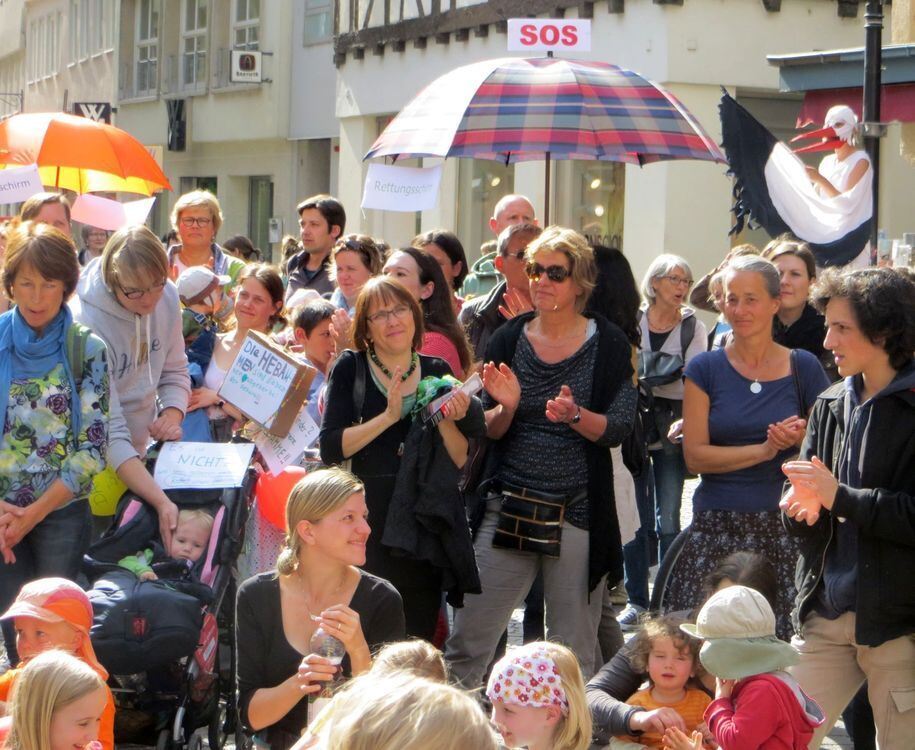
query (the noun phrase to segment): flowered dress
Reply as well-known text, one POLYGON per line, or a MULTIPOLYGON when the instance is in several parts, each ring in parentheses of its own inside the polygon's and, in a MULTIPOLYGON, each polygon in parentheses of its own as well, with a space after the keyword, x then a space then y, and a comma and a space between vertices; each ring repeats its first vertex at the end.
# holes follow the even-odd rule
POLYGON ((88 347, 81 378, 77 378, 81 408, 81 428, 75 446, 71 426, 71 387, 62 364, 57 364, 44 378, 12 379, 0 447, 0 498, 19 507, 26 507, 39 498, 59 477, 76 498, 85 498, 88 494, 93 477, 104 469, 107 445, 109 398, 109 381, 106 350, 101 341, 95 339, 96 345, 88 347))

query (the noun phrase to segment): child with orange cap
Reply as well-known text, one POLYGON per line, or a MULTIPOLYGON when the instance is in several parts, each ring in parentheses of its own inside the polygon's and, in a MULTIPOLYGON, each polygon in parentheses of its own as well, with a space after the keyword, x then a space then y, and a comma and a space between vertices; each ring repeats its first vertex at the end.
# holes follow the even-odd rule
MULTIPOLYGON (((35 656, 45 651, 56 648, 72 653, 92 667, 105 682, 109 675, 95 655, 89 635, 93 620, 93 611, 88 595, 76 584, 64 578, 45 578, 33 581, 23 586, 11 607, 1 616, 0 620, 13 619, 17 636, 17 650, 22 661, 19 666, 0 676, 0 701, 6 702, 14 684, 26 663, 35 656)), ((99 728, 99 739, 104 750, 114 750, 114 722, 115 708, 113 696, 106 683, 107 700, 99 728)))

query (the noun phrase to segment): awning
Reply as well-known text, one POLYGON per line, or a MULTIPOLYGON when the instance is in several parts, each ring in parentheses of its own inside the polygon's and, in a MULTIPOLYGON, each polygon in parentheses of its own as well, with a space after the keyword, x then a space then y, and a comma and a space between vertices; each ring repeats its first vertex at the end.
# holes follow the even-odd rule
MULTIPOLYGON (((813 124, 822 125, 828 109, 837 104, 844 104, 850 107, 860 119, 862 115, 862 105, 863 95, 861 87, 847 88, 823 89, 806 92, 796 124, 799 128, 813 124)), ((881 86, 881 111, 880 122, 915 122, 915 83, 897 84, 881 86)))

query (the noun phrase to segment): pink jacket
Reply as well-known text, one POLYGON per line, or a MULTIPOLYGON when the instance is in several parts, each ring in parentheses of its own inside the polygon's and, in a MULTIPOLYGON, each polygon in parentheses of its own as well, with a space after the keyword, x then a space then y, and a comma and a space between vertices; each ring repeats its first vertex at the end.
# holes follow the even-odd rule
POLYGON ((722 750, 807 750, 815 728, 824 722, 821 708, 806 695, 787 673, 766 673, 743 679, 737 683, 730 698, 717 698, 706 709, 703 717, 722 750))

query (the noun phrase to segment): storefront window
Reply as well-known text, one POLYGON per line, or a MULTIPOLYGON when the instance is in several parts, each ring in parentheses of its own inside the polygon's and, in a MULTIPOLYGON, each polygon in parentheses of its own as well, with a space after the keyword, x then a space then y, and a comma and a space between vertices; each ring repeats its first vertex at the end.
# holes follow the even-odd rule
POLYGON ((557 219, 585 235, 593 243, 622 249, 623 233, 625 165, 613 162, 583 161, 569 161, 561 165, 554 194, 557 204, 557 219))
POLYGON ((483 243, 494 239, 488 225, 496 204, 502 197, 514 192, 514 167, 497 161, 469 159, 460 159, 458 173, 457 216, 457 232, 470 263, 480 257, 480 248, 483 243))

